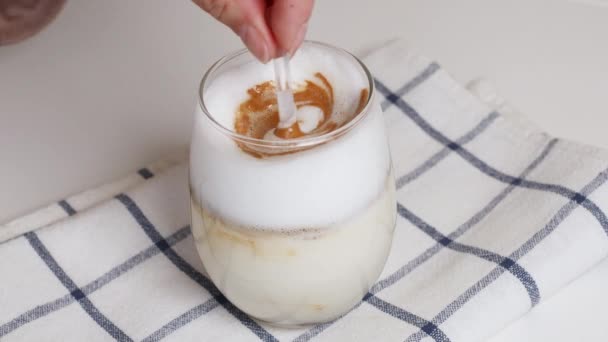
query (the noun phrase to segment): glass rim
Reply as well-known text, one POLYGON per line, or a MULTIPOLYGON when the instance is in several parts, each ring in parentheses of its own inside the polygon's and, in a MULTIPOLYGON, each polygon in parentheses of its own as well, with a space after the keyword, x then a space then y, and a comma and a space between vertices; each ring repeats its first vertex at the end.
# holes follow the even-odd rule
POLYGON ((298 139, 278 140, 267 140, 255 138, 243 135, 228 128, 218 122, 206 107, 203 92, 207 81, 212 74, 220 67, 236 58, 250 52, 245 48, 230 53, 222 57, 212 64, 210 68, 206 71, 200 82, 199 89, 199 105, 202 111, 211 122, 214 127, 224 134, 236 140, 247 144, 265 147, 301 147, 312 146, 323 143, 347 133, 366 117, 376 92, 374 80, 369 70, 361 60, 351 53, 346 50, 319 41, 305 40, 302 44, 320 46, 338 51, 346 54, 354 59, 362 69, 368 79, 369 87, 369 92, 366 104, 360 112, 351 120, 344 125, 335 130, 316 136, 298 139))

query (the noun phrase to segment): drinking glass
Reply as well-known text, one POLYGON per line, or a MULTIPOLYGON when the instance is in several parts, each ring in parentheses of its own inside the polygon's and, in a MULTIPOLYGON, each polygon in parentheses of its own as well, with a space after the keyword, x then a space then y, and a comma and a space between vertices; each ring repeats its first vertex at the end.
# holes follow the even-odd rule
POLYGON ((236 97, 242 98, 251 84, 227 83, 222 91, 210 93, 209 89, 226 74, 242 75, 243 83, 247 82, 243 67, 256 69, 256 83, 272 80, 272 67, 258 62, 246 49, 223 57, 208 70, 201 81, 190 152, 191 223, 197 249, 209 278, 232 303, 253 318, 281 326, 295 326, 330 321, 350 310, 361 300, 380 275, 389 253, 396 219, 395 185, 383 117, 371 74, 362 62, 346 51, 318 42, 305 41, 291 63, 293 74, 298 78, 299 71, 327 63, 334 78, 335 96, 354 79, 362 79, 367 90, 359 113, 347 123, 327 133, 290 140, 263 140, 240 134, 223 119, 213 113, 209 104, 234 103, 236 97))

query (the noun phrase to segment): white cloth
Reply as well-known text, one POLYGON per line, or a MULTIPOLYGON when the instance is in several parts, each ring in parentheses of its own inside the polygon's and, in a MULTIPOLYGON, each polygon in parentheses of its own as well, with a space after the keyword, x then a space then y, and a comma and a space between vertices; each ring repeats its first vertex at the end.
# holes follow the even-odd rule
POLYGON ((147 168, 119 182, 69 198, 0 229, 0 339, 4 341, 103 341, 107 340, 244 341, 401 341, 405 340, 474 341, 487 337, 520 316, 605 257, 608 251, 608 189, 604 184, 608 176, 608 153, 600 149, 555 139, 543 133, 507 107, 480 82, 473 87, 484 102, 461 86, 435 63, 410 52, 397 42, 374 52, 364 60, 377 78, 377 96, 384 96, 383 104, 397 179, 398 220, 389 260, 378 282, 355 309, 334 322, 301 329, 285 330, 254 322, 225 299, 204 275, 188 226, 187 167, 185 161, 147 168))

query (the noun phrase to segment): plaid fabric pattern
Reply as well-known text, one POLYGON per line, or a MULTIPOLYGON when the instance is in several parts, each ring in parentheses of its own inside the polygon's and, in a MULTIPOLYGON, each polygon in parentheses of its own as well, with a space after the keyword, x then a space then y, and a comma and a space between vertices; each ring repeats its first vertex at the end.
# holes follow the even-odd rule
MULTIPOLYGON (((397 179, 398 221, 389 260, 379 280, 355 309, 332 322, 302 329, 280 329, 255 322, 228 301, 208 279, 197 256, 188 223, 187 166, 183 163, 160 169, 146 168, 133 175, 139 180, 115 186, 96 197, 92 189, 83 204, 73 197, 58 202, 51 210, 63 212, 61 220, 51 214, 50 224, 39 230, 32 222, 4 235, 0 247, 0 340, 5 341, 104 341, 108 340, 243 341, 471 341, 483 339, 512 321, 605 257, 608 252, 608 189, 604 184, 608 176, 608 153, 599 149, 556 139, 541 132, 504 106, 497 108, 484 103, 454 81, 439 65, 412 53, 398 43, 382 48, 365 59, 376 76, 377 95, 382 97, 397 179), (103 199, 111 193, 114 197, 93 207, 91 198, 103 199)), ((43 221, 50 209, 31 215, 28 222, 43 221)))

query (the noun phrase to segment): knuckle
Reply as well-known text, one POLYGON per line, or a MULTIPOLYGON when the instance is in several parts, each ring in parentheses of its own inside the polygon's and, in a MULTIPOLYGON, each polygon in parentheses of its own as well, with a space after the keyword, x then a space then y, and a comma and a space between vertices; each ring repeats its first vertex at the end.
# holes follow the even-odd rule
POLYGON ((222 16, 226 13, 229 1, 225 0, 197 0, 199 5, 207 12, 215 18, 221 20, 222 16))

